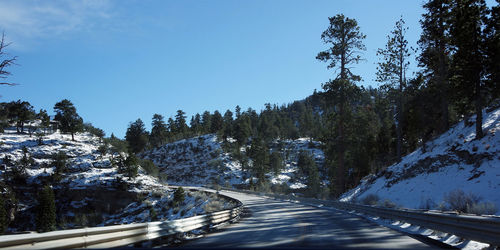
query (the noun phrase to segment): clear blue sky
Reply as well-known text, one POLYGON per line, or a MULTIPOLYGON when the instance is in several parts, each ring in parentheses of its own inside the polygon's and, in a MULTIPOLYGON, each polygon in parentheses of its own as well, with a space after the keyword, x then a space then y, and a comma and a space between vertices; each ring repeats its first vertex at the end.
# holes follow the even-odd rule
POLYGON ((0 101, 27 100, 38 109, 43 108, 52 113, 54 104, 65 98, 71 100, 84 120, 104 129, 109 137, 112 132, 122 138, 129 123, 141 117, 149 129, 152 115, 158 113, 168 117, 175 115, 176 110, 183 109, 189 117, 197 112, 233 109, 239 104, 244 110, 250 107, 260 111, 265 103, 282 104, 305 98, 333 75, 332 71, 326 69, 326 64, 315 60, 316 53, 326 48, 319 37, 328 25, 328 17, 341 13, 357 20, 363 33, 367 35, 365 42, 367 50, 364 54, 365 61, 352 70, 363 77, 363 85, 379 86, 374 82, 377 59, 375 51, 386 43, 386 37, 402 14, 410 29, 407 35, 411 45, 415 45, 420 33, 419 19, 423 11, 421 0, 355 1, 351 0, 325 1, 245 1, 239 0, 217 1, 131 1, 13 1, 0 0, 0 28, 12 44, 6 52, 18 56, 18 65, 10 68, 13 75, 8 80, 21 84, 13 87, 0 86, 0 101))

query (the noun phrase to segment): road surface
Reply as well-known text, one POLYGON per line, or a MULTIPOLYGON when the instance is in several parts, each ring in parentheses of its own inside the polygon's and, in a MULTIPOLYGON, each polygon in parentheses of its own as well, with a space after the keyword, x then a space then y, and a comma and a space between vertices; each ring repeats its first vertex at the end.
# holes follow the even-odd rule
POLYGON ((247 208, 243 217, 238 223, 232 224, 217 232, 205 235, 204 237, 187 242, 183 247, 194 248, 223 247, 261 247, 265 248, 272 247, 296 247, 347 248, 381 248, 386 249, 390 248, 405 249, 425 249, 436 248, 436 246, 430 246, 402 233, 383 227, 348 213, 330 208, 320 208, 297 203, 276 200, 248 194, 225 191, 221 191, 222 194, 235 198, 243 202, 244 206, 247 208))

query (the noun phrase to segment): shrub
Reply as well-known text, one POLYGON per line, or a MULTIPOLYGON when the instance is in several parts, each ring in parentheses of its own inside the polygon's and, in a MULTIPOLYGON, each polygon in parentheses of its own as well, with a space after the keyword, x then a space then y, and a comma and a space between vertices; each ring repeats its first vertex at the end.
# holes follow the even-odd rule
POLYGON ((38 195, 38 201, 36 223, 37 231, 42 232, 52 231, 56 229, 56 215, 55 198, 53 190, 50 186, 45 186, 38 195))
POLYGON ((204 207, 205 212, 208 213, 219 211, 223 210, 224 206, 224 205, 221 201, 217 200, 213 200, 213 201, 208 202, 204 207))
POLYGON ((185 198, 185 193, 182 187, 178 187, 174 193, 174 204, 176 205, 181 203, 184 202, 185 198))
POLYGON ((479 203, 475 203, 467 206, 467 213, 475 214, 480 215, 492 215, 497 213, 498 212, 498 208, 494 203, 488 202, 483 202, 479 203))
POLYGON ((380 199, 377 194, 369 194, 361 200, 361 204, 366 205, 376 205, 380 199))
POLYGON ((143 159, 140 164, 142 168, 146 171, 147 174, 152 176, 157 177, 159 176, 159 169, 151 160, 147 159, 143 159))
POLYGON ((158 219, 157 213, 156 212, 154 208, 152 207, 150 207, 150 215, 151 221, 157 221, 158 219))
POLYGON ((444 201, 448 204, 450 209, 453 210, 460 212, 467 212, 467 210, 468 206, 472 206, 474 204, 478 203, 481 199, 482 198, 472 193, 466 194, 463 190, 457 189, 452 191, 451 191, 444 196, 444 201))
POLYGON ((58 152, 53 154, 52 157, 52 165, 56 167, 55 172, 59 174, 64 173, 66 172, 67 168, 67 155, 62 151, 58 151, 58 152))
POLYGON ((396 206, 397 205, 393 202, 387 199, 384 199, 384 201, 379 203, 380 206, 387 208, 395 208, 396 206))

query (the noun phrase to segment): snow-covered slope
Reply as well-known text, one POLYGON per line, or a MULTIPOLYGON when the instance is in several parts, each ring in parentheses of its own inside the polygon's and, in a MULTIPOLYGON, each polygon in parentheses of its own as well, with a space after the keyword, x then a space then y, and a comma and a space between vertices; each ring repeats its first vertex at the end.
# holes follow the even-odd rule
POLYGON ((306 188, 306 177, 300 178, 298 176, 299 168, 297 164, 300 152, 304 151, 310 155, 314 160, 321 176, 326 181, 326 176, 327 172, 324 166, 325 158, 324 153, 321 149, 321 143, 316 141, 312 141, 308 138, 301 138, 294 140, 282 140, 275 143, 271 150, 274 151, 282 152, 284 160, 285 169, 280 174, 276 175, 270 174, 268 175, 271 180, 271 183, 276 184, 281 184, 285 183, 292 189, 306 188))
POLYGON ((461 190, 466 194, 473 194, 482 198, 482 201, 494 203, 500 209, 500 107, 492 110, 483 111, 483 124, 484 138, 475 141, 475 116, 471 117, 468 122, 464 120, 436 139, 427 143, 425 149, 421 148, 406 156, 398 163, 391 166, 376 176, 366 176, 360 185, 344 194, 339 200, 343 201, 362 200, 370 194, 377 195, 382 200, 387 199, 399 206, 410 208, 428 208, 435 209, 444 205, 444 196, 455 190, 461 190))
POLYGON ((233 161, 229 155, 223 152, 220 141, 219 143, 215 134, 211 134, 201 136, 182 140, 167 144, 142 154, 141 157, 152 160, 160 169, 163 172, 167 174, 167 179, 170 184, 183 185, 200 185, 216 183, 220 183, 239 184, 243 182, 241 166, 237 161, 233 161))
POLYGON ((35 230, 35 220, 37 200, 37 193, 43 185, 49 184, 54 189, 56 204, 58 229, 66 229, 78 227, 117 224, 158 220, 168 220, 182 218, 222 209, 236 205, 216 196, 186 192, 184 201, 174 204, 174 190, 170 189, 166 184, 149 175, 139 167, 138 175, 134 178, 129 178, 120 173, 117 167, 111 163, 111 159, 118 156, 107 154, 102 156, 97 150, 102 143, 98 138, 87 133, 75 134, 75 141, 71 141, 71 135, 62 134, 58 132, 43 136, 41 144, 36 136, 31 137, 27 134, 18 134, 15 128, 7 128, 4 133, 0 133, 0 192, 4 195, 9 213, 9 232, 35 230), (57 152, 63 152, 67 157, 67 169, 59 176, 55 175, 56 169, 53 158, 57 152), (12 178, 13 174, 19 167, 26 151, 26 158, 32 158, 27 165, 26 172, 20 180, 12 178))
MULTIPOLYGON (((160 169, 163 172, 167 174, 167 179, 170 184, 183 185, 203 185, 216 183, 222 185, 248 184, 251 176, 243 170, 240 162, 232 158, 230 154, 223 151, 222 144, 214 133, 201 136, 182 140, 162 146, 153 150, 144 153, 140 155, 143 158, 152 160, 160 169)), ((324 159, 324 155, 320 148, 320 143, 306 138, 302 138, 295 140, 276 140, 271 147, 271 151, 277 151, 282 154, 284 161, 285 168, 281 173, 275 176, 272 172, 266 175, 272 184, 285 184, 292 189, 305 188, 305 178, 297 178, 295 174, 299 171, 297 164, 299 152, 304 151, 310 153, 316 162, 321 173, 326 172, 323 168, 324 159)), ((246 151, 247 147, 242 147, 241 150, 246 151)))

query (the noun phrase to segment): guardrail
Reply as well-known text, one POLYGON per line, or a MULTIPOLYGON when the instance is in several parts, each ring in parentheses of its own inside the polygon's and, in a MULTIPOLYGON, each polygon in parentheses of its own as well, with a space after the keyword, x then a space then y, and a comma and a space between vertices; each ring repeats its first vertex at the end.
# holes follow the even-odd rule
MULTIPOLYGON (((38 233, 0 236, 0 248, 11 249, 25 249, 32 248, 36 249, 71 248, 104 248, 124 246, 144 241, 152 240, 160 237, 172 235, 185 232, 211 225, 218 224, 231 220, 240 215, 243 207, 240 201, 236 200, 239 205, 235 208, 192 217, 169 221, 153 222, 133 224, 98 227, 55 231, 43 233, 38 233)), ((236 199, 221 195, 228 199, 234 200, 236 199)))
POLYGON ((320 205, 332 207, 337 209, 354 211, 374 216, 395 220, 404 221, 412 224, 439 231, 449 233, 467 239, 490 244, 492 246, 500 246, 500 218, 496 217, 469 215, 463 215, 447 213, 443 213, 435 211, 428 211, 408 209, 395 209, 342 202, 330 200, 321 200, 317 199, 296 197, 291 195, 285 195, 261 193, 244 190, 236 190, 226 189, 229 191, 243 192, 251 194, 265 195, 272 198, 284 200, 295 200, 304 203, 315 205, 320 205))

